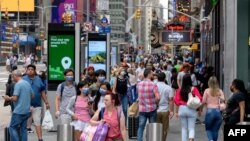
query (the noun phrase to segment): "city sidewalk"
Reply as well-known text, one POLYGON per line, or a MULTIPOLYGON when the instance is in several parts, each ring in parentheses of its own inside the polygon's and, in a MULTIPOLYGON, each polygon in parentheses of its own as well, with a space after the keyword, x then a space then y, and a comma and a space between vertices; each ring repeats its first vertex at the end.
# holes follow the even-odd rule
MULTIPOLYGON (((9 107, 3 107, 3 102, 4 102, 2 98, 0 98, 0 121, 0 141, 4 141, 4 129, 8 124, 10 120, 11 116, 10 109, 9 107)), ((174 118, 170 120, 170 124, 167 141, 181 141, 181 125, 179 119, 176 119, 174 116, 174 118)), ((195 141, 203 141, 207 140, 205 129, 205 126, 201 124, 197 124, 196 126, 196 130, 195 135, 196 136, 195 141)), ((45 130, 43 130, 43 135, 44 141, 56 141, 57 139, 57 132, 49 132, 45 130)), ((28 133, 29 141, 37 141, 36 133, 28 133)), ((46 69, 44 65, 42 64, 37 64, 37 71, 46 69)), ((218 141, 223 141, 223 133, 221 129, 219 133, 219 137, 218 141)), ((0 72, 4 73, 5 72, 7 73, 4 66, 0 66, 0 72)), ((204 114, 205 114, 204 112, 202 117, 199 118, 202 120, 204 120, 204 114)), ((4 85, 3 82, 0 86, 3 90, 4 85)), ((33 125, 32 128, 35 132, 35 129, 33 125)), ((4 95, 3 94, 1 91, 0 96, 4 95)), ((20 69, 23 66, 19 66, 20 69)), ((146 133, 146 131, 143 132, 146 133)), ((133 141, 135 140, 130 140, 133 141)))

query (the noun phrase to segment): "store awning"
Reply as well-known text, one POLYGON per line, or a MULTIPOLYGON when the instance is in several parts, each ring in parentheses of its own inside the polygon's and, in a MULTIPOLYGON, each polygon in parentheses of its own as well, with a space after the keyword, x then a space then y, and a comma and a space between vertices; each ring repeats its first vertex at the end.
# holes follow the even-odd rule
POLYGON ((191 49, 190 46, 181 46, 180 50, 181 49, 191 50, 189 49, 191 49))

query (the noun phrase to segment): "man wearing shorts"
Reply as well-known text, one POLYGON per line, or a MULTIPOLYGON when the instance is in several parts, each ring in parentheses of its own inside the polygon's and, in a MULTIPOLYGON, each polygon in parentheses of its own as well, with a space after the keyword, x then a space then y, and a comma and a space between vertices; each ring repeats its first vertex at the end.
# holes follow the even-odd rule
POLYGON ((37 135, 39 141, 43 141, 42 136, 41 117, 42 119, 42 103, 41 99, 43 99, 43 100, 46 105, 46 109, 49 109, 49 105, 46 93, 45 92, 45 87, 42 81, 39 76, 36 75, 36 66, 31 64, 27 66, 27 70, 26 74, 23 78, 23 80, 26 80, 31 86, 34 93, 34 97, 31 101, 31 109, 32 115, 29 120, 28 123, 28 127, 29 129, 30 128, 32 119, 33 118, 34 123, 37 135))

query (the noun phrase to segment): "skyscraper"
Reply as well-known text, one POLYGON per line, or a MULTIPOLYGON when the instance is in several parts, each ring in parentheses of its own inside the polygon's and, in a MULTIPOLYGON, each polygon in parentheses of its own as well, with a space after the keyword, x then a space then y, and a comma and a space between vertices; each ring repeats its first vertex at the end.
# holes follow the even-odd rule
POLYGON ((111 33, 111 39, 116 39, 120 42, 124 42, 125 40, 125 28, 127 13, 126 15, 125 9, 127 1, 123 0, 110 0, 109 3, 110 19, 110 23, 112 28, 111 33))

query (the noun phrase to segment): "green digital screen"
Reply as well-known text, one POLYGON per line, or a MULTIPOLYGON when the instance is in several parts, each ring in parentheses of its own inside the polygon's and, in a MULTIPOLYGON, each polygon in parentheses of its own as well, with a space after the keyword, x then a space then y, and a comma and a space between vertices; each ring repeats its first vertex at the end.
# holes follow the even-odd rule
POLYGON ((49 35, 48 52, 48 80, 65 80, 64 75, 64 70, 70 68, 74 69, 75 67, 74 62, 75 64, 75 49, 74 45, 75 41, 74 35, 49 35))

